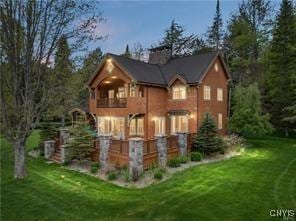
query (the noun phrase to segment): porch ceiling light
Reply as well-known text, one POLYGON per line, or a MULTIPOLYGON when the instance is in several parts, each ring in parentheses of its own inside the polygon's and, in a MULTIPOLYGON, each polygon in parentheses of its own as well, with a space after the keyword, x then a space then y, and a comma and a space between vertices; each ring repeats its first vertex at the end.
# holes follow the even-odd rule
POLYGON ((115 76, 110 77, 113 79, 117 79, 117 77, 115 76))
POLYGON ((109 84, 112 82, 110 81, 106 81, 108 80, 104 81, 104 83, 109 84))

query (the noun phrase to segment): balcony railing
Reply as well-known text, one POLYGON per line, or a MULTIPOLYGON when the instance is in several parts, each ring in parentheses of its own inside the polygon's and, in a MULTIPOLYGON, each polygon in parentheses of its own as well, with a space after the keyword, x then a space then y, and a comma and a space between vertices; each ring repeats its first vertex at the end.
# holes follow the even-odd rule
POLYGON ((97 108, 123 108, 127 106, 127 98, 102 98, 97 100, 97 108))

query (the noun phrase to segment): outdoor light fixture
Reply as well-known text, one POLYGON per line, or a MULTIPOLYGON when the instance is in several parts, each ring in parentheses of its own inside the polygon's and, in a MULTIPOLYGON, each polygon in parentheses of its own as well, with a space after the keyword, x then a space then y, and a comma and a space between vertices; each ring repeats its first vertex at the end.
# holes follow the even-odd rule
POLYGON ((117 77, 115 76, 110 77, 113 79, 117 79, 117 77))
POLYGON ((110 81, 106 81, 108 80, 104 81, 104 83, 109 84, 112 82, 110 81))

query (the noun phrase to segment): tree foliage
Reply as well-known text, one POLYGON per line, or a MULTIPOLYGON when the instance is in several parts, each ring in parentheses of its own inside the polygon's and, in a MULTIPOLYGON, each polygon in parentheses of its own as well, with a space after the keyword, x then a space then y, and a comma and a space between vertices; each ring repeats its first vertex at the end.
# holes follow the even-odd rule
POLYGON ((123 54, 122 55, 128 58, 131 58, 132 56, 131 52, 130 51, 128 43, 126 46, 125 53, 123 54))
POLYGON ((209 154, 217 151, 221 149, 222 147, 222 141, 220 137, 218 136, 218 132, 216 124, 212 116, 209 112, 206 112, 204 116, 203 120, 196 136, 193 141, 193 148, 198 151, 202 153, 209 154))
POLYGON ((0 56, 1 66, 1 70, 5 71, 5 74, 1 75, 1 129, 6 138, 14 144, 15 156, 15 178, 22 178, 26 175, 25 170, 25 155, 24 146, 27 139, 39 122, 42 116, 46 111, 50 103, 59 95, 52 83, 56 81, 54 72, 50 65, 59 40, 63 35, 67 39, 71 39, 71 47, 73 50, 84 49, 84 45, 90 41, 103 38, 94 32, 96 25, 103 20, 101 13, 98 7, 98 2, 93 1, 89 2, 83 1, 61 0, 17 1, 2 0, 0 4, 0 15, 1 21, 0 26, 1 52, 0 56))
POLYGON ((223 24, 221 12, 220 8, 220 4, 219 0, 217 0, 216 8, 216 12, 213 20, 213 24, 210 27, 207 32, 207 35, 208 39, 207 40, 209 45, 216 50, 221 50, 223 45, 223 24))
POLYGON ((73 128, 72 128, 70 132, 71 138, 68 148, 70 149, 69 153, 70 151, 71 158, 75 158, 79 160, 82 160, 87 158, 92 150, 93 150, 93 146, 94 138, 96 137, 96 133, 85 123, 79 123, 73 128))
POLYGON ((98 67, 98 66, 102 60, 104 55, 101 49, 100 48, 96 48, 96 49, 88 53, 84 59, 82 67, 77 72, 74 76, 73 82, 74 86, 74 90, 73 94, 75 101, 76 106, 81 107, 87 107, 88 103, 89 93, 89 91, 86 84, 90 78, 94 73, 98 67))
POLYGON ((224 45, 227 56, 227 60, 229 61, 230 69, 234 76, 234 82, 238 84, 248 85, 256 81, 261 81, 263 77, 264 67, 260 59, 270 37, 271 19, 272 8, 269 0, 251 0, 249 1, 244 1, 239 5, 239 9, 230 19, 224 39, 225 45, 224 45))
POLYGON ((295 9, 291 0, 283 0, 281 4, 280 10, 276 18, 276 22, 273 31, 273 36, 268 56, 269 64, 269 71, 267 76, 268 96, 270 102, 269 106, 272 116, 272 121, 275 125, 279 126, 283 125, 287 127, 294 128, 296 127, 295 121, 296 117, 296 113, 295 109, 296 103, 296 18, 295 9))
POLYGON ((260 92, 258 88, 258 83, 253 84, 246 87, 238 86, 235 88, 233 100, 234 103, 233 108, 233 114, 230 119, 230 129, 234 132, 245 135, 252 134, 261 135, 269 133, 273 130, 272 126, 269 122, 269 114, 263 114, 261 109, 260 92))
POLYGON ((159 43, 160 46, 164 46, 163 45, 167 46, 172 49, 171 50, 171 56, 176 57, 184 56, 192 54, 195 48, 196 42, 196 36, 193 34, 186 36, 185 35, 185 27, 179 24, 173 20, 169 28, 165 30, 165 33, 163 38, 159 43))

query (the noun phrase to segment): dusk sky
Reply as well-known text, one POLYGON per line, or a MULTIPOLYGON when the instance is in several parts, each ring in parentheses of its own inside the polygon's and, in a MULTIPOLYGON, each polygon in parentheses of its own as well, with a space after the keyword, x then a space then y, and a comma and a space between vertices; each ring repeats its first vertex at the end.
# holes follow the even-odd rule
MULTIPOLYGON (((117 54, 123 53, 127 43, 131 48, 134 43, 139 42, 145 47, 149 48, 151 44, 156 43, 160 40, 163 35, 164 30, 168 27, 173 19, 180 24, 184 25, 188 33, 194 33, 200 36, 205 33, 209 25, 211 25, 215 11, 216 4, 216 0, 209 0, 207 1, 103 1, 101 4, 101 8, 107 21, 105 24, 101 24, 98 28, 99 33, 108 34, 109 36, 107 40, 98 42, 91 44, 90 48, 93 49, 100 46, 103 52, 109 52, 117 54)), ((232 12, 236 11, 241 0, 220 0, 220 4, 224 25, 225 25, 232 12)), ((278 3, 278 1, 274 1, 274 3, 278 3)))
MULTIPOLYGON (((107 20, 106 24, 101 24, 98 30, 105 34, 109 35, 108 40, 96 42, 93 46, 99 45, 104 52, 119 53, 123 53, 127 43, 131 48, 134 43, 139 42, 145 47, 150 47, 151 44, 156 43, 163 35, 164 30, 168 27, 173 19, 177 22, 185 26, 187 32, 190 33, 202 34, 206 32, 207 28, 211 23, 215 12, 216 0, 212 0, 208 1, 127 1, 104 1, 101 3, 101 7, 107 20)), ((223 19, 227 19, 233 11, 237 9, 239 2, 238 0, 226 1, 221 0, 220 5, 223 19)))

